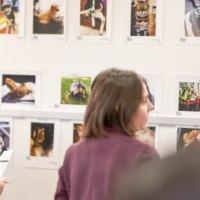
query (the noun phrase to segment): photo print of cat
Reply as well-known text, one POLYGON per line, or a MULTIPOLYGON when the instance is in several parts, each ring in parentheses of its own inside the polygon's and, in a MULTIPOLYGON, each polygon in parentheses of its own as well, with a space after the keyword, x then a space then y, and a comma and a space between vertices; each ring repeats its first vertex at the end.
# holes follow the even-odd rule
POLYGON ((65 41, 66 37, 66 19, 67 13, 66 15, 67 9, 66 10, 67 4, 66 0, 32 0, 33 2, 33 10, 32 17, 33 21, 32 30, 32 39, 39 42, 52 40, 53 41, 61 41, 61 42, 65 41))
POLYGON ((126 21, 127 23, 125 24, 126 28, 126 43, 151 44, 161 44, 162 42, 162 23, 163 23, 162 19, 163 15, 163 0, 126 0, 126 7, 128 11, 126 15, 126 21))
POLYGON ((79 42, 89 42, 98 43, 100 42, 107 43, 111 41, 111 13, 112 9, 111 8, 112 4, 112 0, 78 0, 79 2, 79 12, 77 12, 78 16, 77 33, 77 38, 79 42))

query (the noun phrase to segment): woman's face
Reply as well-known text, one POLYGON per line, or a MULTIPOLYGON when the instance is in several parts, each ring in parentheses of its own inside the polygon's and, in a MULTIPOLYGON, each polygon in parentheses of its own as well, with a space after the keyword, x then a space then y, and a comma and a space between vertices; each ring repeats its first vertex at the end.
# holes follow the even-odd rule
POLYGON ((154 109, 154 107, 151 103, 149 99, 149 94, 147 89, 146 84, 143 83, 142 100, 137 110, 133 115, 131 120, 133 127, 133 129, 135 132, 141 130, 145 130, 148 120, 149 116, 149 112, 154 109))

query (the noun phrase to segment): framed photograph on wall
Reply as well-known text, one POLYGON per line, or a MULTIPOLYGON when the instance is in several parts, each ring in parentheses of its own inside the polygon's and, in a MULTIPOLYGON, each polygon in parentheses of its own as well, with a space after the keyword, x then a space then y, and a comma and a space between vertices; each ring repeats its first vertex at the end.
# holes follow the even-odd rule
POLYGON ((191 148, 195 145, 199 145, 199 149, 200 147, 200 127, 192 126, 180 126, 182 127, 177 127, 177 152, 183 151, 187 151, 187 149, 191 148))
POLYGON ((199 24, 200 16, 200 4, 199 0, 184 0, 184 6, 183 15, 181 19, 181 34, 179 42, 179 44, 194 45, 200 45, 200 22, 199 24))
POLYGON ((66 38, 66 26, 67 6, 67 1, 65 0, 31 0, 33 1, 32 26, 32 40, 35 41, 41 42, 42 41, 58 41, 65 42, 66 38))
POLYGON ((142 73, 141 75, 146 79, 148 87, 149 93, 149 97, 150 101, 153 105, 154 106, 154 110, 151 111, 150 114, 159 114, 161 112, 162 98, 162 91, 163 75, 159 74, 147 73, 142 73))
POLYGON ((159 131, 159 127, 158 125, 148 124, 147 129, 146 131, 140 131, 136 132, 136 138, 142 142, 149 144, 149 145, 155 147, 158 151, 158 139, 159 131))
POLYGON ((92 82, 92 77, 87 74, 68 74, 64 75, 64 74, 60 76, 59 84, 60 82, 59 89, 59 94, 57 104, 59 108, 63 108, 69 111, 74 112, 81 112, 81 113, 85 112, 86 107, 90 93, 91 86, 92 82))
MULTIPOLYGON (((5 150, 9 150, 13 149, 13 138, 12 131, 13 133, 12 128, 12 118, 8 118, 2 117, 0 115, 0 157, 5 150)), ((13 162, 13 157, 9 160, 8 165, 9 166, 11 166, 13 162)))
POLYGON ((78 142, 82 140, 83 130, 84 132, 84 127, 83 122, 76 122, 74 121, 72 125, 73 127, 73 143, 74 143, 78 142))
POLYGON ((18 108, 22 109, 23 108, 33 108, 37 109, 40 108, 41 98, 40 100, 41 93, 40 95, 41 89, 41 71, 37 70, 39 71, 15 71, 17 72, 9 71, 4 71, 2 72, 2 76, 0 78, 0 85, 1 93, 0 91, 1 105, 3 107, 18 108))
POLYGON ((177 115, 194 116, 200 116, 200 75, 179 75, 181 74, 177 75, 177 81, 176 98, 176 102, 177 115))
POLYGON ((24 125, 23 129, 21 134, 24 136, 20 138, 22 143, 23 143, 24 154, 23 165, 26 167, 36 168, 57 169, 58 167, 59 150, 60 134, 60 121, 58 120, 49 120, 29 119, 25 119, 23 123, 24 125))
POLYGON ((100 43, 107 43, 111 42, 111 26, 112 6, 112 0, 77 0, 79 4, 77 14, 77 41, 81 42, 100 43))
POLYGON ((124 2, 126 5, 125 7, 127 11, 126 13, 125 26, 125 33, 126 37, 125 41, 128 45, 129 43, 144 44, 162 44, 162 36, 163 16, 163 0, 127 0, 124 2))
POLYGON ((8 39, 13 41, 14 38, 14 40, 19 39, 24 39, 24 29, 25 21, 24 23, 25 15, 25 0, 0 0, 0 22, 1 20, 0 27, 0 40, 3 39, 8 39))

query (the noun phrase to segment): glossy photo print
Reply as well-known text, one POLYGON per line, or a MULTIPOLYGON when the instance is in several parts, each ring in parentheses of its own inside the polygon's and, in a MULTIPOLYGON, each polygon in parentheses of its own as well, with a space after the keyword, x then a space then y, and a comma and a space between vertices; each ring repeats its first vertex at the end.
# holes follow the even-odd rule
POLYGON ((106 31, 107 13, 107 0, 80 0, 80 36, 104 36, 106 35, 106 31))
POLYGON ((84 125, 82 124, 74 123, 73 126, 73 143, 75 143, 81 141, 82 139, 84 129, 84 125))
POLYGON ((142 131, 136 132, 136 138, 141 141, 150 145, 150 146, 154 146, 154 147, 156 146, 155 142, 156 132, 156 127, 154 126, 148 126, 146 131, 142 131))
POLYGON ((54 134, 54 124, 52 123, 36 123, 32 122, 31 125, 30 144, 30 156, 45 157, 52 157, 53 152, 54 134))
POLYGON ((65 76, 61 78, 61 96, 60 103, 63 104, 84 105, 86 105, 90 94, 91 81, 91 77, 81 77, 69 76, 65 76))
POLYGON ((65 0, 33 0, 33 34, 64 34, 64 26, 65 8, 65 0))
POLYGON ((3 74, 2 77, 2 84, 1 99, 2 103, 17 104, 27 104, 31 105, 35 104, 35 92, 36 80, 36 76, 34 75, 19 75, 7 74, 3 74))
POLYGON ((4 121, 0 121, 0 155, 4 152, 2 151, 8 150, 10 147, 10 133, 11 135, 10 130, 11 132, 10 127, 11 129, 10 125, 10 122, 4 121))
POLYGON ((177 130, 177 152, 183 151, 184 150, 188 150, 186 149, 190 148, 195 145, 199 145, 200 148, 200 128, 184 127, 178 127, 177 130))
POLYGON ((200 112, 200 83, 198 82, 179 82, 179 90, 178 99, 179 97, 178 111, 183 111, 196 112, 200 112))
POLYGON ((188 37, 200 37, 200 0, 185 0, 185 14, 184 18, 185 36, 188 37))
POLYGON ((20 21, 19 18, 20 13, 19 12, 19 6, 20 0, 0 0, 0 34, 18 34, 19 32, 20 21))
POLYGON ((156 24, 157 4, 157 0, 130 0, 131 12, 131 20, 130 36, 156 36, 156 24))

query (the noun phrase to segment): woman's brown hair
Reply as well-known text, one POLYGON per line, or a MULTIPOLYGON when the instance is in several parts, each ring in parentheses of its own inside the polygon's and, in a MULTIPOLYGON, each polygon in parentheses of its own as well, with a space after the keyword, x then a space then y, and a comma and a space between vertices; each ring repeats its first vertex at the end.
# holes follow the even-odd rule
POLYGON ((136 111, 140 104, 142 99, 143 84, 145 81, 143 78, 133 71, 127 70, 123 70, 115 68, 110 68, 99 73, 95 78, 92 84, 91 89, 91 94, 89 98, 87 107, 84 118, 84 124, 85 128, 84 133, 84 137, 95 137, 106 136, 105 127, 115 127, 119 128, 128 135, 133 136, 134 132, 132 129, 132 125, 130 121, 131 117, 136 111))

